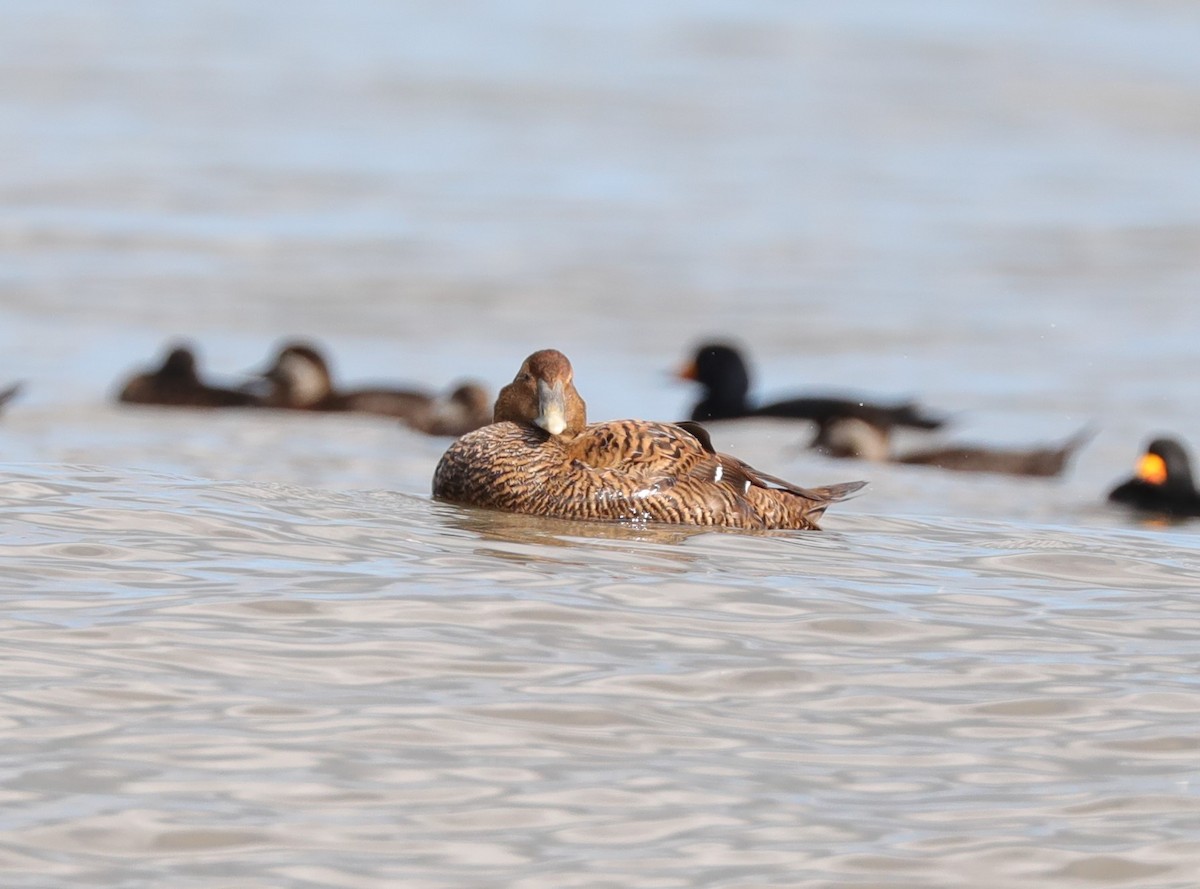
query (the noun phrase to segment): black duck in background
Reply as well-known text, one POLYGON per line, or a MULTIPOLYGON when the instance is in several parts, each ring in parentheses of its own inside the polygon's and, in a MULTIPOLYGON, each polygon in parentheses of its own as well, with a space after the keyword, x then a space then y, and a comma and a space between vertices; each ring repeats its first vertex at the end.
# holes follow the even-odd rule
POLYGON ((1200 517, 1200 495, 1193 482, 1189 455, 1181 443, 1169 437, 1161 437, 1152 440, 1136 464, 1134 476, 1115 487, 1108 495, 1108 501, 1146 512, 1169 517, 1200 517))
POLYGON ((170 349, 160 366, 155 369, 136 374, 123 383, 116 397, 117 401, 129 404, 203 408, 244 407, 259 404, 257 397, 245 390, 222 388, 206 384, 199 377, 194 352, 187 346, 179 345, 170 349))
POLYGON ((836 420, 849 417, 859 419, 884 431, 899 426, 928 430, 938 429, 946 423, 943 418, 930 415, 914 403, 878 404, 852 399, 820 396, 794 398, 755 407, 749 400, 751 384, 748 367, 740 352, 727 344, 711 343, 700 346, 690 363, 678 371, 679 378, 699 382, 705 393, 691 412, 691 420, 700 422, 751 417, 771 417, 801 419, 817 422, 819 429, 836 420))
POLYGON ((853 458, 909 465, 921 465, 961 472, 982 472, 1046 478, 1060 475, 1077 452, 1095 436, 1095 430, 1089 427, 1079 431, 1060 444, 1025 448, 995 448, 968 444, 926 448, 899 454, 892 454, 889 433, 874 425, 855 418, 841 418, 821 428, 811 447, 826 455, 839 458, 853 458))

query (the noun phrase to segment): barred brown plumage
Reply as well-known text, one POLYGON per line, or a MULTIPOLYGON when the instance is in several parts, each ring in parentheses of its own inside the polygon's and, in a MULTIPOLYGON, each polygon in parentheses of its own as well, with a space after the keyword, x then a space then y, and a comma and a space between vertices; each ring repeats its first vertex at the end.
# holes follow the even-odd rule
POLYGON ((732 456, 716 453, 702 428, 637 420, 622 420, 586 425, 586 408, 574 386, 571 364, 563 353, 545 349, 530 356, 496 401, 494 423, 460 438, 444 453, 434 473, 433 493, 438 499, 518 513, 565 518, 642 523, 653 522, 748 529, 817 529, 816 521, 829 505, 862 488, 864 481, 807 489, 760 472, 732 456))

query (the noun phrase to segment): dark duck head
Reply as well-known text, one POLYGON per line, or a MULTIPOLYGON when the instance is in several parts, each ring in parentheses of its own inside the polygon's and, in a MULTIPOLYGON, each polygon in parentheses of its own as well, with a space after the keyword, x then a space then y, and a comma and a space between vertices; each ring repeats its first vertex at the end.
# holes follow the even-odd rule
POLYGON ((192 350, 186 347, 178 346, 170 350, 159 369, 154 373, 158 378, 177 383, 185 383, 198 385, 200 383, 196 366, 196 359, 192 350))
POLYGON ((333 391, 331 372, 325 359, 312 345, 300 342, 294 342, 286 345, 279 351, 271 367, 261 375, 272 384, 273 390, 267 402, 274 406, 301 408, 317 405, 330 396, 333 391))
POLYGON ((736 418, 746 415, 750 409, 748 398, 750 387, 750 376, 746 363, 738 350, 726 344, 718 343, 708 343, 698 348, 691 362, 678 372, 679 378, 700 383, 704 391, 703 397, 693 409, 690 420, 699 421, 736 418))

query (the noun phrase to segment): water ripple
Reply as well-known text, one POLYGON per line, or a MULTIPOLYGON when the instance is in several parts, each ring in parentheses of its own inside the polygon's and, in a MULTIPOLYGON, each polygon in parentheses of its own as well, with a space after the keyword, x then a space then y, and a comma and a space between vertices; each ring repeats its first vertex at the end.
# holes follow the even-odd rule
POLYGON ((237 861, 246 885, 328 880, 333 885, 483 885, 501 872, 505 885, 541 886, 539 874, 568 872, 570 861, 590 862, 578 885, 624 884, 648 866, 661 884, 757 885, 762 874, 787 875, 788 885, 943 884, 952 877, 1015 886, 1023 880, 1165 886, 1191 872, 1197 805, 1194 741, 1200 721, 1194 664, 1200 651, 1200 613, 1187 585, 1195 575, 1192 550, 1148 545, 1145 533, 855 516, 840 533, 817 535, 660 534, 478 514, 403 495, 321 491, 79 467, 8 467, 2 492, 10 531, 0 549, 7 584, 0 639, 9 656, 1 700, 6 798, 2 865, 66 885, 105 882, 129 862, 167 867, 219 885, 222 862, 237 861))

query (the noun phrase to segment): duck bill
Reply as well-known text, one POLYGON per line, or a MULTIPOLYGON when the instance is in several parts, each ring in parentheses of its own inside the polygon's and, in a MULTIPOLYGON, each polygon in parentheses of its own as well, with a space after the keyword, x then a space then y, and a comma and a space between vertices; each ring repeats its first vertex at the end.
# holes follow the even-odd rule
POLYGON ((1160 485, 1166 481, 1167 475, 1166 465, 1162 458, 1154 454, 1146 453, 1139 461, 1136 467, 1136 477, 1151 484, 1160 485))
POLYGON ((538 416, 534 419, 535 424, 552 435, 560 435, 567 427, 565 416, 566 411, 564 387, 561 381, 551 384, 543 380, 538 380, 537 386, 538 396, 538 416))
POLYGON ((693 361, 679 368, 675 373, 676 379, 683 381, 694 381, 698 380, 697 364, 693 361))

